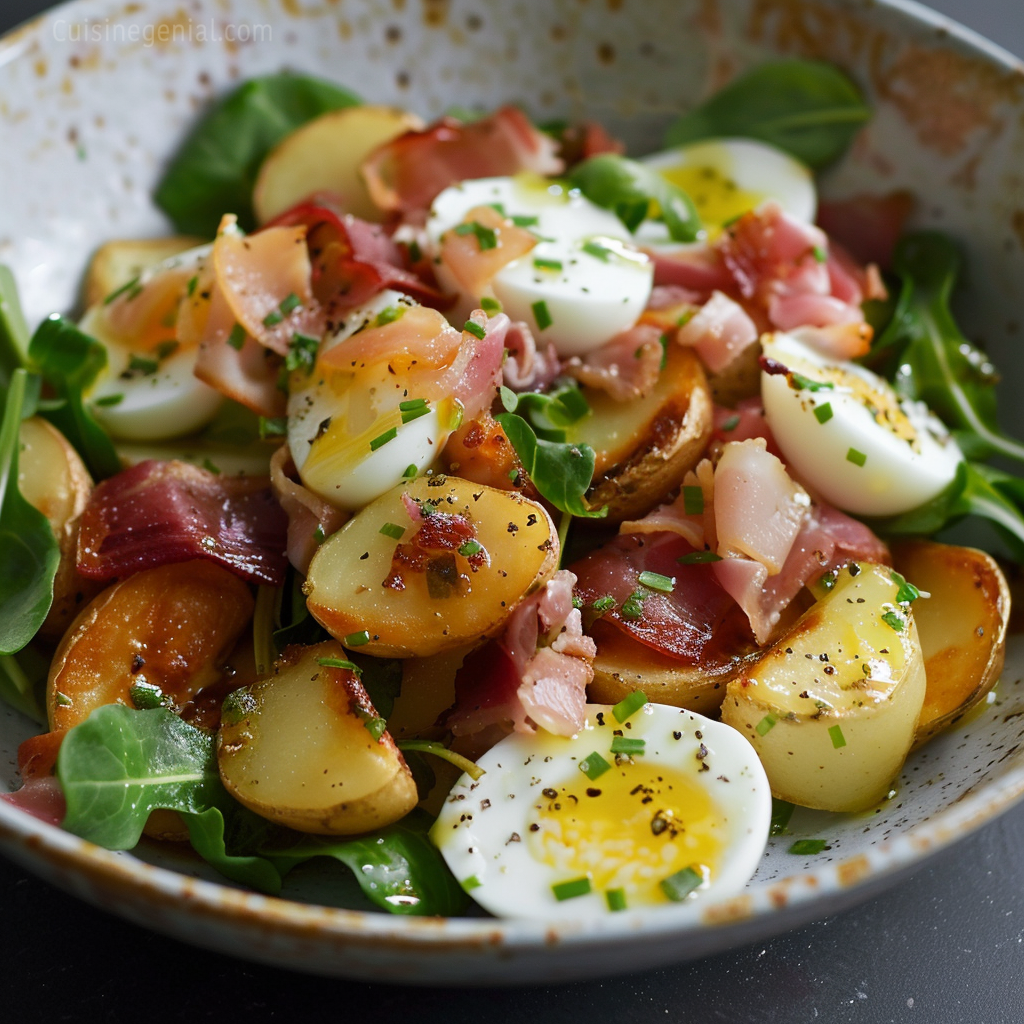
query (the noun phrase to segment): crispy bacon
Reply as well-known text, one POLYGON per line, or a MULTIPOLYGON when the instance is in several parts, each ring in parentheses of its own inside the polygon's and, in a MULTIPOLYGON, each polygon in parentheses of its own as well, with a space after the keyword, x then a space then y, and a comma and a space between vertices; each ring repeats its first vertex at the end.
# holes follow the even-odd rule
POLYGON ((179 461, 146 460, 102 482, 95 488, 81 517, 77 556, 78 572, 89 578, 110 580, 160 565, 205 557, 220 564, 249 581, 281 586, 287 563, 287 516, 272 494, 266 478, 224 477, 179 461))
POLYGON ((549 136, 534 128, 525 115, 515 107, 505 106, 488 117, 466 124, 447 116, 422 131, 410 131, 379 147, 363 164, 361 169, 371 198, 380 209, 405 215, 426 210, 437 195, 448 186, 467 179, 514 175, 525 170, 544 175, 559 174, 563 169, 563 162, 555 156, 556 142, 549 136))

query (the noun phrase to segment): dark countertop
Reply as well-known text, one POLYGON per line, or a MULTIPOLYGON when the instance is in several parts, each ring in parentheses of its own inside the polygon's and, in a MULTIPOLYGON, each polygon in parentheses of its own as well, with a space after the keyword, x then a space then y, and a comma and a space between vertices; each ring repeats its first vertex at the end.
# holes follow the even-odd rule
MULTIPOLYGON (((3 909, 4 961, 0 977, 0 1006, 5 1020, 18 1021, 234 1020, 299 1019, 340 1005, 348 1018, 415 1019, 422 1024, 479 1019, 495 1024, 526 1019, 651 1024, 658 1021, 742 1024, 964 1024, 1020 1024, 1024 1017, 1024 811, 1024 804, 929 862, 900 886, 856 908, 769 941, 679 967, 603 982, 511 990, 409 989, 307 977, 198 950, 130 925, 68 897, 0 858, 0 905, 3 909)), ((935 0, 930 5, 1024 55, 1024 7, 1016 0, 935 0)), ((50 5, 46 0, 1 0, 0 32, 50 5)))

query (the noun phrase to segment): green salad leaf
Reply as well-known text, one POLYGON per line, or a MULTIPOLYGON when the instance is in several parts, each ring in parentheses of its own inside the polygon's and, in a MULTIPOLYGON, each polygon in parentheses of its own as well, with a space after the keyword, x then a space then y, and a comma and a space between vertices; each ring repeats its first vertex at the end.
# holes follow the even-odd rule
POLYGON ((181 233, 213 238, 223 213, 235 213, 244 231, 256 227, 251 198, 258 167, 271 148, 293 130, 324 113, 360 103, 356 95, 323 79, 289 73, 279 73, 249 80, 224 99, 200 121, 169 166, 153 198, 181 233))
POLYGON ((664 222, 673 241, 695 241, 701 228, 701 221, 692 200, 684 191, 664 178, 661 174, 640 163, 618 155, 606 153, 588 158, 577 165, 569 175, 570 184, 597 205, 612 210, 630 232, 635 231, 645 219, 656 217, 664 222))
POLYGON ((679 146, 707 138, 736 136, 754 138, 776 146, 816 170, 829 165, 842 155, 871 113, 856 85, 839 69, 828 63, 798 59, 786 59, 762 64, 724 87, 699 106, 673 122, 665 136, 665 146, 679 146))
POLYGON ((82 457, 94 479, 102 479, 115 474, 121 469, 120 460, 110 438, 86 407, 84 395, 107 363, 106 347, 60 315, 53 315, 41 323, 31 338, 28 351, 32 363, 56 397, 56 401, 40 407, 40 413, 61 431, 82 457))
MULTIPOLYGON (((23 649, 35 635, 45 619, 53 600, 53 583, 59 561, 59 546, 46 517, 23 498, 18 486, 20 428, 23 416, 31 407, 30 375, 23 369, 15 369, 11 377, 0 432, 0 655, 11 655, 23 649)), ((10 666, 4 690, 12 690, 26 700, 29 694, 14 666, 10 666)))
POLYGON ((12 271, 6 265, 0 264, 0 387, 7 388, 15 370, 26 365, 30 333, 22 312, 16 284, 12 271))

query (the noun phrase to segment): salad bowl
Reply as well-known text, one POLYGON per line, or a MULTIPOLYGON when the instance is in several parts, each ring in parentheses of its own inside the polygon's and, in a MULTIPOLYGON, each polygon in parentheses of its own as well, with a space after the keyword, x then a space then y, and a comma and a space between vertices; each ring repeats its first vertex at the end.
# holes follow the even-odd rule
MULTIPOLYGON (((826 59, 847 71, 864 91, 874 114, 847 156, 820 179, 821 194, 835 198, 908 189, 918 197, 914 226, 948 231, 962 248, 969 279, 955 306, 965 333, 985 347, 1013 384, 1020 280, 1024 279, 1024 69, 1007 54, 910 2, 718 0, 560 0, 539 7, 488 0, 385 4, 199 0, 189 2, 77 0, 12 33, 0 46, 0 185, 7 200, 0 227, 0 261, 13 268, 28 321, 79 309, 82 272, 93 249, 112 237, 152 237, 170 231, 151 195, 167 163, 205 105, 241 80, 286 68, 319 75, 347 86, 369 101, 407 108, 428 119, 456 106, 484 111, 517 102, 538 121, 585 117, 597 120, 638 155, 656 149, 671 118, 768 56, 826 59)), ((932 854, 982 826, 1024 796, 1024 689, 1020 681, 1024 647, 1012 636, 1002 677, 989 702, 909 758, 892 798, 870 813, 842 816, 797 810, 784 837, 773 838, 752 882, 733 900, 584 923, 412 918, 337 908, 347 884, 341 873, 307 868, 291 877, 281 899, 234 888, 175 847, 145 844, 131 854, 106 851, 0 801, 0 847, 7 856, 68 891, 140 924, 209 948, 305 971, 422 984, 494 984, 591 978, 705 956, 840 910, 895 884, 932 854), (793 839, 823 838, 825 849, 810 856, 789 853, 793 839)), ((0 724, 6 790, 17 788, 17 746, 35 730, 32 722, 2 706, 0 724)))

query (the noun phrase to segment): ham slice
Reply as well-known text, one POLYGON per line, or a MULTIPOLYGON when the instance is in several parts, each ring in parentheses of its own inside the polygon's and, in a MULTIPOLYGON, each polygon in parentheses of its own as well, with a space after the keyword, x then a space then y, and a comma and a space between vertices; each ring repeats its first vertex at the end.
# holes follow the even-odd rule
POLYGON ((589 387, 602 390, 618 401, 626 401, 643 397, 653 389, 659 379, 664 353, 661 343, 662 332, 658 327, 645 323, 639 323, 633 327, 619 333, 604 345, 582 357, 571 357, 563 367, 564 372, 589 387))
POLYGON ((251 582, 282 586, 287 564, 287 517, 265 479, 221 476, 183 462, 146 460, 98 484, 81 515, 77 555, 77 570, 85 577, 104 580, 120 579, 146 568, 203 557, 218 563, 251 582))
POLYGON ((758 330, 752 319, 741 306, 722 292, 716 290, 698 311, 677 330, 675 337, 678 343, 694 348, 704 364, 713 372, 721 372, 747 348, 758 341, 758 330))

